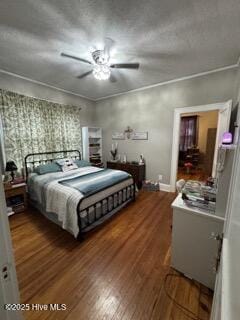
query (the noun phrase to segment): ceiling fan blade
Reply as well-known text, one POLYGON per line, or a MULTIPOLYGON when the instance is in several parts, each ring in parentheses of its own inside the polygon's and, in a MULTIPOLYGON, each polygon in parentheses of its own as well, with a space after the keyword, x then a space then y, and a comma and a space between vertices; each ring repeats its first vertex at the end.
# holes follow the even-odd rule
POLYGON ((85 63, 91 64, 93 63, 85 59, 78 57, 63 53, 61 53, 61 56, 77 60, 85 63))
POLYGON ((111 68, 131 69, 138 69, 140 65, 139 63, 118 63, 110 65, 111 68))
POLYGON ((111 72, 109 80, 111 80, 109 81, 113 83, 117 82, 117 79, 115 75, 111 72))
POLYGON ((92 70, 89 71, 84 73, 76 77, 79 79, 81 79, 89 75, 94 71, 92 70))

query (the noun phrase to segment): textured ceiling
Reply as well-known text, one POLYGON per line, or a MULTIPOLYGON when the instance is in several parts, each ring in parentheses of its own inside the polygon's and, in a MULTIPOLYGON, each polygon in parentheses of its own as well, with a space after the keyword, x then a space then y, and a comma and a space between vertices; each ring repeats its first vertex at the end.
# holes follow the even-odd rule
POLYGON ((1 69, 94 99, 194 74, 234 64, 237 62, 240 52, 240 0, 102 0, 40 0, 0 0, 0 69, 1 69), (95 80, 92 75, 79 81, 76 76, 89 70, 89 66, 79 62, 61 57, 60 52, 66 52, 90 59, 90 51, 92 47, 103 48, 104 37, 110 37, 115 41, 111 62, 140 62, 140 70, 113 70, 118 80, 116 83, 95 80))

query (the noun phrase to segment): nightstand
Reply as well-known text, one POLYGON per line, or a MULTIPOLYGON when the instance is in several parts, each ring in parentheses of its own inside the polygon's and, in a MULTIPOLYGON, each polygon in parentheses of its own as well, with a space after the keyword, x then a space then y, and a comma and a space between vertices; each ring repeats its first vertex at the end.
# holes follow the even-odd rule
POLYGON ((107 164, 107 168, 125 171, 132 175, 133 178, 139 189, 143 188, 142 187, 142 184, 145 179, 145 164, 141 165, 140 165, 136 163, 125 163, 108 161, 107 164))
POLYGON ((24 182, 25 183, 13 184, 9 184, 11 183, 4 184, 5 195, 6 199, 7 207, 11 207, 13 212, 16 213, 18 213, 24 211, 27 207, 27 200, 26 187, 26 183, 24 182))

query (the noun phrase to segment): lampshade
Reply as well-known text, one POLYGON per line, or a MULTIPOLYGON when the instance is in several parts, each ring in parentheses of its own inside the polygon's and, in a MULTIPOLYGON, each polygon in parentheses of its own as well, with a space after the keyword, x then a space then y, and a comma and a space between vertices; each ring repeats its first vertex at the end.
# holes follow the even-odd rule
POLYGON ((5 172, 6 171, 16 171, 18 169, 14 161, 7 161, 6 166, 5 172))

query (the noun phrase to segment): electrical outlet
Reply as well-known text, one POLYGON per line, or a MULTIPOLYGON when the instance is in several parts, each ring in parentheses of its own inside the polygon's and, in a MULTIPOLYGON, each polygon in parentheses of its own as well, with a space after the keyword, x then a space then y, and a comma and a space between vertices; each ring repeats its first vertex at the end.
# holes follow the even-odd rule
POLYGON ((163 177, 163 175, 159 174, 158 177, 159 181, 162 181, 163 177))

